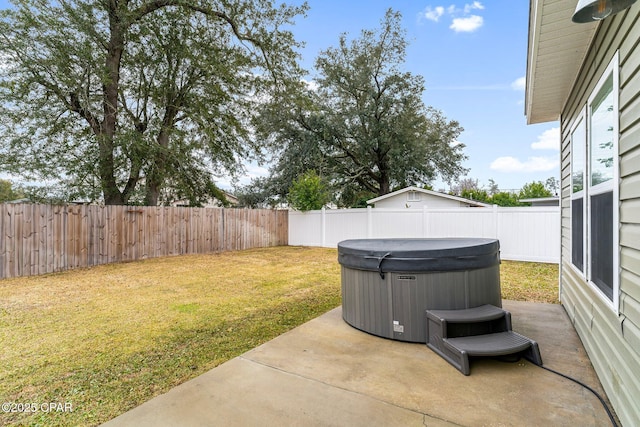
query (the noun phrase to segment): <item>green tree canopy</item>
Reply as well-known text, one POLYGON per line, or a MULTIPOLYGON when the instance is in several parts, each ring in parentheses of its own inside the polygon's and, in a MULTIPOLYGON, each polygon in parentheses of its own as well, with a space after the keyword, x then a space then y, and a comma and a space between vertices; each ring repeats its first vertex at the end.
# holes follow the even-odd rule
POLYGON ((249 131, 257 100, 276 94, 291 81, 300 81, 296 50, 299 45, 290 31, 282 29, 307 10, 307 4, 297 7, 274 4, 272 0, 222 1, 142 0, 133 2, 124 0, 101 1, 75 0, 53 3, 36 0, 15 0, 13 9, 0 11, 0 57, 5 65, 0 68, 0 166, 14 174, 41 181, 57 180, 70 190, 69 198, 101 199, 107 204, 121 204, 135 201, 155 206, 166 198, 187 198, 196 204, 215 192, 213 172, 235 174, 241 167, 241 158, 260 155, 260 146, 249 131))
POLYGON ((491 201, 491 197, 487 193, 485 190, 477 189, 464 189, 461 194, 461 197, 485 203, 489 203, 491 201))
POLYGON ((518 195, 513 193, 507 192, 497 192, 491 196, 489 203, 504 207, 514 207, 523 205, 518 201, 518 195))
POLYGON ((338 204, 347 205, 358 202, 360 194, 384 195, 396 186, 429 182, 439 176, 449 181, 464 173, 461 162, 466 158, 463 153, 464 145, 455 141, 463 129, 457 122, 447 120, 440 111, 424 105, 421 97, 425 89, 423 78, 400 69, 405 61, 407 41, 400 23, 401 15, 389 9, 377 30, 363 30, 359 38, 350 41, 345 33, 340 37, 337 47, 332 47, 320 53, 315 64, 317 75, 314 88, 300 86, 286 99, 263 110, 260 131, 264 138, 277 142, 279 160, 272 171, 272 180, 282 182, 281 188, 294 177, 312 168, 329 178, 338 204))
POLYGON ((546 188, 545 184, 539 181, 533 181, 535 182, 528 183, 523 186, 518 195, 519 199, 539 198, 546 197, 551 197, 552 195, 551 191, 546 188))
POLYGON ((8 180, 0 179, 0 203, 16 200, 24 197, 24 194, 22 190, 14 188, 12 182, 8 180))
POLYGON ((291 187, 288 196, 288 200, 292 208, 302 211, 315 210, 321 209, 330 199, 326 184, 322 180, 315 171, 312 170, 307 172, 296 180, 291 187))

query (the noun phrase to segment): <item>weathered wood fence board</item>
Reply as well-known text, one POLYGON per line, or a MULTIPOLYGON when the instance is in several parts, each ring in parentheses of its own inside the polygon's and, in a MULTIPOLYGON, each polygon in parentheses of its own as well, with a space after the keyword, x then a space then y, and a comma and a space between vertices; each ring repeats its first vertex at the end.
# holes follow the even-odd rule
POLYGON ((0 204, 0 278, 34 275, 115 262, 130 261, 148 258, 185 254, 206 253, 284 245, 288 245, 288 212, 280 210, 263 210, 206 208, 71 205, 57 206, 30 204, 0 204))

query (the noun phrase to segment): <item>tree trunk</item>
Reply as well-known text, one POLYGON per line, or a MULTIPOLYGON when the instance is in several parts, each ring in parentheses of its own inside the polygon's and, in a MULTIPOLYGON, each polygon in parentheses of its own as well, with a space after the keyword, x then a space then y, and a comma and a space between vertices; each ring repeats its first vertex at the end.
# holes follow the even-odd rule
POLYGON ((164 124, 156 140, 157 144, 156 151, 153 156, 150 169, 146 176, 145 205, 150 206, 157 206, 160 198, 160 192, 164 183, 165 175, 165 170, 167 166, 167 151, 169 144, 169 130, 175 116, 174 108, 168 108, 165 112, 164 124))
POLYGON ((118 9, 118 1, 109 2, 110 6, 109 14, 110 34, 105 65, 107 75, 103 84, 103 120, 100 127, 100 135, 98 135, 99 153, 98 166, 105 205, 114 205, 125 204, 126 200, 117 185, 115 176, 114 147, 114 137, 116 130, 119 84, 121 60, 124 47, 124 31, 118 9))
POLYGON ((157 206, 160 194, 161 187, 161 183, 157 176, 149 176, 147 180, 148 181, 145 190, 144 206, 157 206))
POLYGON ((378 194, 378 196, 381 196, 390 193, 390 185, 389 181, 388 176, 384 175, 379 183, 380 184, 378 194))
POLYGON ((390 176, 389 165, 387 155, 388 150, 384 152, 379 146, 376 150, 377 157, 377 164, 379 172, 379 177, 378 181, 379 187, 379 191, 378 195, 381 196, 390 193, 390 176))

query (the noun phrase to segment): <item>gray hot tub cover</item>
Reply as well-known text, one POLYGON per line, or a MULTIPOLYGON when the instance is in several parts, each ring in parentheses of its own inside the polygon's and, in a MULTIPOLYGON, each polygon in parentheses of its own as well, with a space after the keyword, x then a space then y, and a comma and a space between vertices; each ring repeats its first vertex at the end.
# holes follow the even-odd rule
POLYGON ((481 238, 431 238, 429 239, 358 239, 346 240, 338 243, 338 261, 342 266, 354 269, 369 271, 378 271, 382 276, 384 272, 415 273, 420 272, 453 271, 483 268, 499 264, 499 241, 495 239, 481 238))

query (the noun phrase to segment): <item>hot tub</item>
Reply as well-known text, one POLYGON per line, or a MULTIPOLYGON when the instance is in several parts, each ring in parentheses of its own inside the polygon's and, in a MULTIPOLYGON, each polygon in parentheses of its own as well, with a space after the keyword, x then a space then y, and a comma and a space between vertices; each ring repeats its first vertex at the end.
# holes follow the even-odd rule
POLYGON ((447 238, 443 239, 368 239, 346 240, 338 243, 338 260, 341 266, 342 307, 343 319, 354 327, 378 336, 409 342, 426 342, 425 329, 425 309, 465 309, 487 304, 501 307, 499 243, 496 239, 473 238, 447 238))

